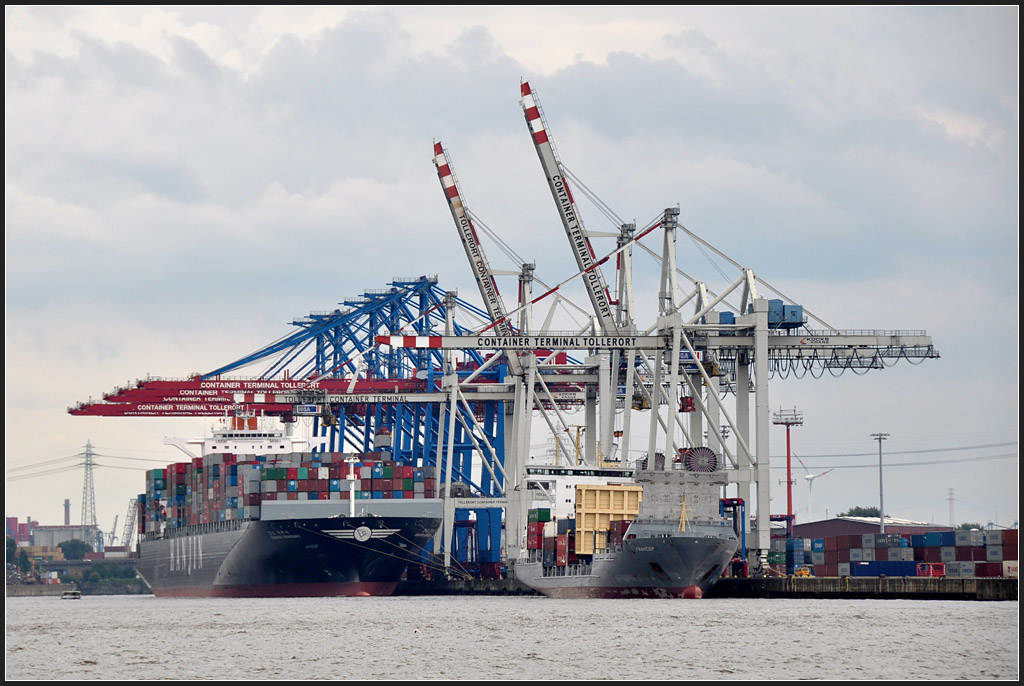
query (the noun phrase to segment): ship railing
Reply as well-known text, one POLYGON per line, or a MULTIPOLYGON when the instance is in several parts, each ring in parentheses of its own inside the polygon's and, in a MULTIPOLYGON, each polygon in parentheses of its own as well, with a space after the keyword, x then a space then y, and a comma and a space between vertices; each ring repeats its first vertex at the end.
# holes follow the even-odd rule
POLYGON ((543 568, 543 577, 562 577, 587 576, 591 575, 592 565, 585 563, 576 563, 562 566, 546 567, 543 568))
MULTIPOLYGON (((234 531, 240 529, 245 522, 252 521, 251 519, 235 519, 209 523, 188 525, 180 527, 163 527, 163 538, 176 538, 201 534, 234 531)), ((158 532, 144 534, 144 540, 151 540, 162 537, 158 532)))

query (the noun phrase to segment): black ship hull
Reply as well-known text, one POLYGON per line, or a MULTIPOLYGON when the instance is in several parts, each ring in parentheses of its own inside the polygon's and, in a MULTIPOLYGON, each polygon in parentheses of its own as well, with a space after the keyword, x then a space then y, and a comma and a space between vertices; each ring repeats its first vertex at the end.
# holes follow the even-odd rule
POLYGON ((155 596, 204 597, 285 597, 391 595, 408 564, 417 560, 440 525, 440 518, 419 516, 368 516, 234 521, 191 526, 167 532, 163 537, 140 541, 137 570, 155 596))

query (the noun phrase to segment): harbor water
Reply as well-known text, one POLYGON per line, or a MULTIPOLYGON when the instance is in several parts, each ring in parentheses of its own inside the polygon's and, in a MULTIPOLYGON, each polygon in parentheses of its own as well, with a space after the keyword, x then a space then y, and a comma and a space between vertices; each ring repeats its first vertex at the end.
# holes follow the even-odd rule
POLYGON ((1017 602, 906 601, 898 600, 554 600, 545 598, 496 596, 268 599, 168 599, 146 596, 87 596, 78 601, 46 597, 6 598, 5 673, 7 680, 145 680, 477 679, 790 680, 1019 679, 1019 619, 1017 602))

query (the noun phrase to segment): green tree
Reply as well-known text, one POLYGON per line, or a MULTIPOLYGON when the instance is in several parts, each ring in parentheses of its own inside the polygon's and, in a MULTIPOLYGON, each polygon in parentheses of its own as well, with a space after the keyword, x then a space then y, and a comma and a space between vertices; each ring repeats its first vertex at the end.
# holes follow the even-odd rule
POLYGON ((880 512, 878 507, 872 507, 857 506, 849 508, 849 510, 840 514, 840 517, 846 516, 857 517, 879 517, 880 512))
POLYGON ((17 544, 14 538, 10 537, 6 537, 6 560, 7 564, 15 564, 17 556, 17 544))
POLYGON ((957 525, 957 530, 968 530, 979 529, 979 530, 983 528, 980 523, 965 522, 957 525))
POLYGON ((27 574, 32 568, 32 563, 25 549, 20 549, 18 555, 17 562, 19 571, 23 574, 27 574))
POLYGON ((84 559, 86 553, 93 552, 92 545, 85 541, 77 539, 74 539, 57 544, 63 552, 65 559, 72 560, 80 560, 84 559))

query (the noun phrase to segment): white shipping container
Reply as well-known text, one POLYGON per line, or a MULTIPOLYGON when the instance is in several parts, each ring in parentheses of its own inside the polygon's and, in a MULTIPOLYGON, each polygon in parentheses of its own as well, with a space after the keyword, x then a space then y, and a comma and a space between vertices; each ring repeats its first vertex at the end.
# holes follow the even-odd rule
POLYGON ((875 534, 862 534, 862 540, 861 547, 875 549, 875 534))
POLYGON ((1003 544, 1003 540, 1002 531, 998 530, 984 531, 984 544, 987 546, 993 545, 1000 546, 1003 544))
POLYGON ((940 560, 945 563, 956 561, 956 547, 945 546, 940 548, 940 560))
POLYGON ((996 562, 1003 561, 1003 547, 1000 545, 986 545, 986 561, 996 562))
POLYGON ((838 563, 838 567, 837 574, 842 577, 850 575, 850 563, 838 563))
POLYGON ((1018 579, 1018 561, 1014 560, 1014 561, 1005 560, 1003 563, 1003 570, 1002 577, 1018 579))
MULTIPOLYGON (((872 548, 864 548, 862 551, 862 561, 875 561, 875 550, 872 546, 872 548)), ((852 556, 851 559, 852 562, 852 556)))

